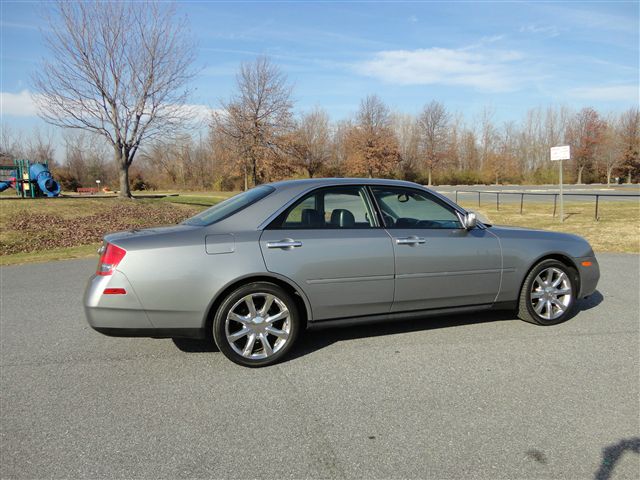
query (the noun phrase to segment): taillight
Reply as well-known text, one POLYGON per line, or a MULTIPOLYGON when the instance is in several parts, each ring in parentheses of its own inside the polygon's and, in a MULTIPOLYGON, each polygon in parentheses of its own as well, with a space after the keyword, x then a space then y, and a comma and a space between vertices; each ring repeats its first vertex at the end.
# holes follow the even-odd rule
POLYGON ((103 250, 102 254, 99 261, 96 274, 104 276, 111 275, 124 257, 126 253, 125 250, 113 244, 107 243, 103 250))

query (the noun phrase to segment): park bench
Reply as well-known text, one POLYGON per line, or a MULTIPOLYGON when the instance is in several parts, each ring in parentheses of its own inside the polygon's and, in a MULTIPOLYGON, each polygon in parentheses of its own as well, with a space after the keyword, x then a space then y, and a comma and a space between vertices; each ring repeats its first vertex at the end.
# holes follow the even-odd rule
POLYGON ((82 194, 87 194, 92 195, 98 193, 98 189, 94 187, 82 188, 84 187, 80 187, 76 189, 77 193, 82 194))

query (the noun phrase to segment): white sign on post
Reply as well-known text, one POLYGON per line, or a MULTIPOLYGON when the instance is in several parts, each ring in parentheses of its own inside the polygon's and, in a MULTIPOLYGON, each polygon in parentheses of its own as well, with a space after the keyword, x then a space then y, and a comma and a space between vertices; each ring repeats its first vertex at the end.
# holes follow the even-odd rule
POLYGON ((563 204, 563 175, 562 160, 570 160, 571 156, 570 145, 564 145, 566 146, 551 147, 550 152, 550 157, 551 161, 559 161, 559 186, 560 194, 559 192, 560 202, 560 222, 562 223, 564 219, 563 204))
POLYGON ((550 159, 553 161, 570 160, 570 145, 565 146, 551 147, 550 152, 550 159))

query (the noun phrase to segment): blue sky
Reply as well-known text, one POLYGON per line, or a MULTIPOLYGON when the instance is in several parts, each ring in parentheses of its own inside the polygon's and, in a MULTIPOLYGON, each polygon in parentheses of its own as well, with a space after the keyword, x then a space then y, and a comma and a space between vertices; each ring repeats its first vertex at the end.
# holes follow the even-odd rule
MULTIPOLYGON (((361 97, 372 92, 378 94, 395 110, 416 114, 423 104, 435 99, 471 119, 486 105, 492 108, 498 121, 520 120, 530 107, 564 104, 576 109, 589 105, 604 113, 622 110, 638 104, 639 12, 637 2, 277 2, 180 2, 180 11, 188 16, 199 47, 198 64, 200 70, 191 104, 215 108, 232 90, 238 64, 265 53, 284 70, 293 84, 297 112, 324 106, 335 120, 349 117, 357 108, 361 97)), ((30 75, 45 54, 39 30, 47 25, 40 15, 40 2, 1 2, 1 62, 2 122, 24 131, 40 123, 30 100, 30 75)))

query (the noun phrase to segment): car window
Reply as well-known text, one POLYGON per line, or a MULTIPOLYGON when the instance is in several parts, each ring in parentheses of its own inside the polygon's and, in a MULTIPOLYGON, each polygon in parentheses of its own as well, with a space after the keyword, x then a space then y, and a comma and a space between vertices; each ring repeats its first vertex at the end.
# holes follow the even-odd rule
POLYGON ((330 187, 313 191, 301 199, 276 219, 269 228, 290 229, 358 229, 375 227, 374 218, 368 202, 365 191, 362 187, 330 187))
POLYGON ((275 190, 274 187, 263 185, 251 189, 236 195, 219 203, 212 207, 184 221, 183 224, 199 226, 204 226, 213 224, 238 212, 252 204, 262 199, 275 190))
POLYGON ((447 229, 457 229, 462 228, 459 218, 452 209, 444 205, 428 194, 417 190, 394 187, 373 187, 372 191, 382 212, 387 228, 447 229))

